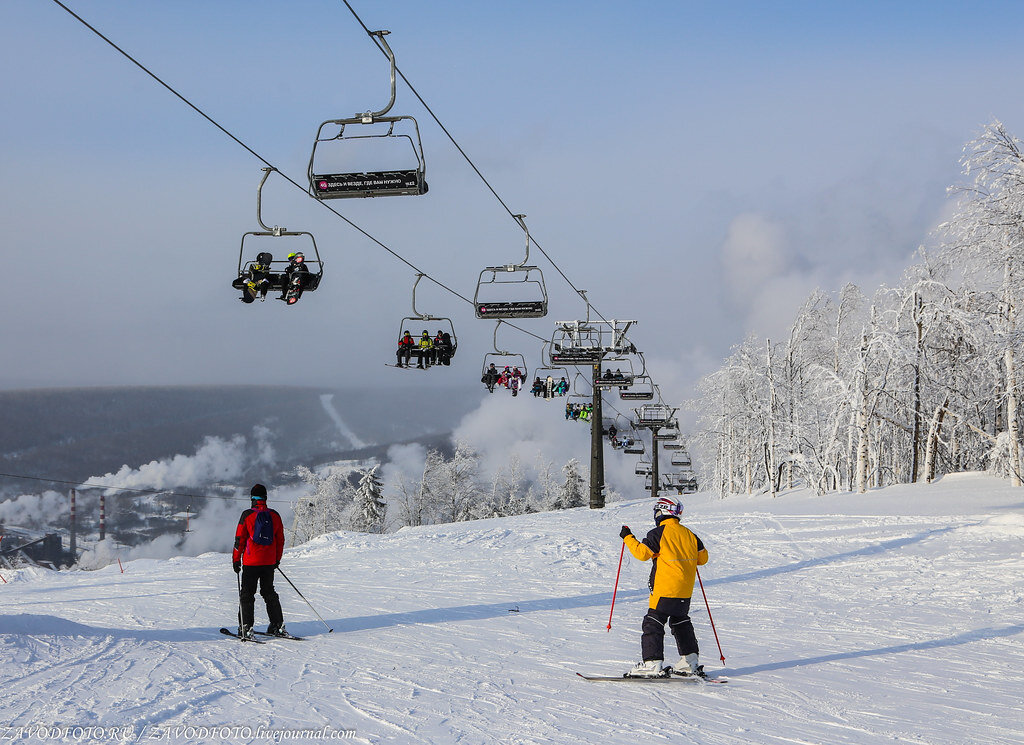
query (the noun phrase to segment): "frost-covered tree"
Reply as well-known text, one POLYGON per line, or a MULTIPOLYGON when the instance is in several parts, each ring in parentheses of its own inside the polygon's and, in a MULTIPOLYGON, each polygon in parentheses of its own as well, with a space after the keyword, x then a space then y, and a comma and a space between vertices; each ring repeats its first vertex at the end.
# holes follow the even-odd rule
POLYGON ((1016 486, 1021 486, 1020 395, 1017 367, 1021 352, 1021 335, 1017 327, 1017 318, 1024 296, 1024 156, 1023 143, 1007 131, 1001 122, 995 121, 984 128, 980 136, 966 145, 961 161, 965 175, 974 177, 972 184, 953 190, 958 194, 957 212, 944 227, 947 239, 946 250, 960 262, 978 290, 990 289, 993 302, 988 303, 985 312, 992 326, 995 350, 1001 357, 1002 388, 999 404, 1003 412, 1000 433, 1007 432, 1008 466, 1011 482, 1016 486))
POLYGON ((292 545, 303 543, 319 535, 347 528, 346 512, 353 499, 353 492, 348 482, 347 474, 334 467, 321 475, 304 466, 300 466, 295 469, 297 474, 310 488, 310 493, 297 499, 293 504, 294 516, 292 532, 292 545))
POLYGON ((562 471, 565 478, 557 492, 555 501, 550 507, 555 510, 568 509, 585 506, 588 502, 587 482, 582 474, 580 463, 576 458, 572 458, 563 466, 562 471))
POLYGON ((375 464, 371 469, 362 473, 350 510, 350 516, 348 521, 350 529, 358 532, 375 533, 385 533, 387 514, 387 503, 382 494, 382 485, 377 473, 379 466, 375 464))

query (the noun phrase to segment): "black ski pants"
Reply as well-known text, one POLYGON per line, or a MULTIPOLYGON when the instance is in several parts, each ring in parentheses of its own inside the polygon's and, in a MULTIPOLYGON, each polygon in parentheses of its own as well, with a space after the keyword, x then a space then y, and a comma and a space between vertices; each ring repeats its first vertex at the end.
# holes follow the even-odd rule
POLYGON ((283 614, 279 598, 274 586, 275 567, 271 565, 265 566, 243 566, 241 572, 240 606, 243 626, 253 627, 254 619, 254 603, 258 583, 260 593, 266 604, 267 613, 271 625, 279 625, 283 623, 283 614))
POLYGON ((676 644, 680 657, 699 652, 697 641, 691 620, 688 615, 690 604, 690 598, 660 598, 657 608, 650 608, 642 623, 642 633, 641 644, 643 661, 664 660, 664 646, 665 624, 668 623, 676 644))

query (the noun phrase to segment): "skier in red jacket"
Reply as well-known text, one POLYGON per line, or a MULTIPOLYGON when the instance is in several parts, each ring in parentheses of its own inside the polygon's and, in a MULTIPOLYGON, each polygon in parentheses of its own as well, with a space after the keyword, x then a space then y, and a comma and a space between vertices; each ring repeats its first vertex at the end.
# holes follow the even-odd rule
POLYGON ((281 636, 287 635, 280 600, 273 583, 275 571, 279 565, 284 550, 284 530, 280 515, 274 510, 267 507, 267 490, 263 484, 255 484, 250 491, 252 506, 241 514, 237 525, 232 559, 234 572, 240 573, 240 637, 244 640, 252 640, 254 617, 254 604, 257 585, 265 602, 270 623, 266 633, 281 636))

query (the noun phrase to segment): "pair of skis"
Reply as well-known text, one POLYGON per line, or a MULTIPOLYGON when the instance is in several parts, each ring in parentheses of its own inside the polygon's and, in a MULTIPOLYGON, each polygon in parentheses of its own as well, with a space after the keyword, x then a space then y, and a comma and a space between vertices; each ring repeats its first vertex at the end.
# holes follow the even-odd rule
POLYGON ((695 675, 670 674, 654 677, 634 677, 625 674, 621 676, 589 676, 576 672, 577 676, 592 682, 629 682, 652 683, 683 682, 697 682, 709 684, 723 684, 728 682, 728 678, 707 678, 695 675))
MULTIPOLYGON (((261 644, 267 643, 261 639, 243 639, 237 631, 233 631, 225 627, 221 627, 220 633, 243 641, 261 644)), ((262 631, 253 631, 255 635, 273 638, 287 639, 297 641, 305 640, 305 637, 301 637, 289 634, 282 635, 272 634, 262 631)))

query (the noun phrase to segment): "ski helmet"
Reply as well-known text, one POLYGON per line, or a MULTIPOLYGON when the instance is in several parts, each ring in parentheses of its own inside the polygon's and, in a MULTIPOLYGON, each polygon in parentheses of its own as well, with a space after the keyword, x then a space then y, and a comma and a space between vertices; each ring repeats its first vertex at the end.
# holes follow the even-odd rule
POLYGON ((260 500, 267 500, 267 490, 264 484, 257 483, 252 487, 250 492, 251 500, 255 501, 260 500))
POLYGON ((681 503, 674 499, 667 497, 660 497, 654 505, 654 516, 656 520, 667 517, 674 517, 678 518, 683 512, 683 507, 681 503))

